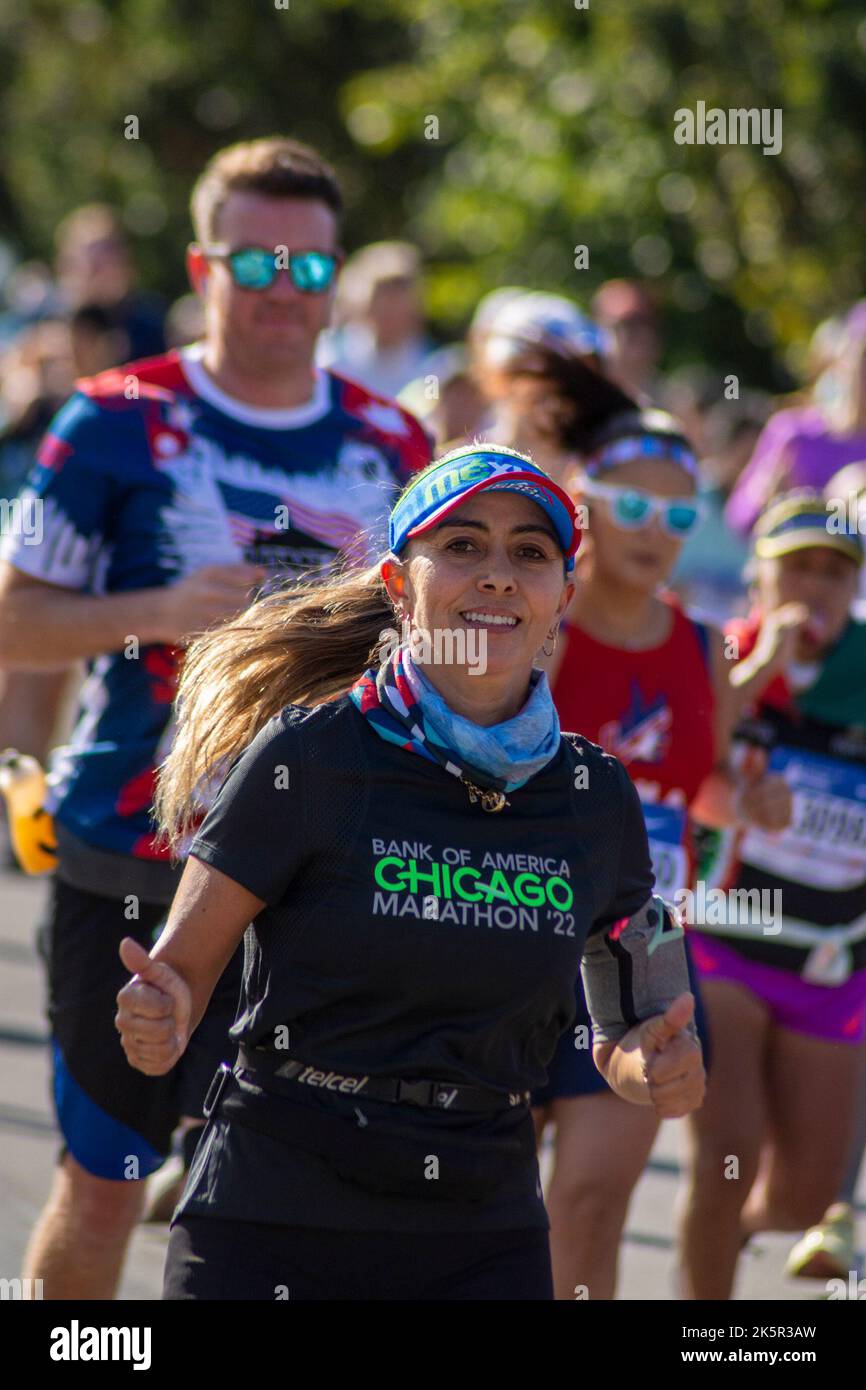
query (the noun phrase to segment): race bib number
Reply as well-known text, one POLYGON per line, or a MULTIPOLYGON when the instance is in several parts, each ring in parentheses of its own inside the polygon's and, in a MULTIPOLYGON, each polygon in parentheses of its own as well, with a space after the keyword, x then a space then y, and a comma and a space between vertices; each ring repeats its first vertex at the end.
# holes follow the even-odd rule
POLYGON ((684 809, 656 803, 641 802, 656 883, 656 890, 662 897, 670 897, 677 891, 688 887, 687 857, 684 845, 686 826, 686 813, 684 809))
POLYGON ((792 822, 788 829, 773 835, 751 828, 743 838, 740 853, 742 861, 793 882, 838 892, 855 888, 866 880, 866 769, 782 746, 772 750, 767 770, 783 774, 791 787, 793 798, 792 822))

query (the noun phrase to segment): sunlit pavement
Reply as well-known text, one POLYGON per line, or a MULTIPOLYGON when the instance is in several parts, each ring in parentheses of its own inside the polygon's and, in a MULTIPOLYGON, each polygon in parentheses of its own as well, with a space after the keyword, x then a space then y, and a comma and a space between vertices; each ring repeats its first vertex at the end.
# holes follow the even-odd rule
MULTIPOLYGON (((35 951, 35 931, 44 895, 44 885, 12 873, 0 873, 0 1186, 5 1196, 0 1208, 0 1277, 11 1278, 17 1275, 29 1231, 49 1187, 57 1146, 49 1095, 49 1057, 46 1043, 41 966, 35 951)), ((678 1153, 682 1137, 679 1123, 664 1124, 650 1162, 634 1196, 620 1262, 620 1298, 662 1300, 673 1297, 672 1213, 679 1180, 678 1153)), ((791 1241, 790 1237, 761 1236, 757 1251, 742 1260, 738 1297, 765 1300, 807 1300, 825 1296, 823 1284, 785 1280, 781 1272, 791 1241)), ((134 1236, 119 1297, 125 1299, 159 1298, 167 1226, 140 1227, 134 1236)), ((861 1246, 866 1235, 866 1182, 860 1181, 861 1246)))

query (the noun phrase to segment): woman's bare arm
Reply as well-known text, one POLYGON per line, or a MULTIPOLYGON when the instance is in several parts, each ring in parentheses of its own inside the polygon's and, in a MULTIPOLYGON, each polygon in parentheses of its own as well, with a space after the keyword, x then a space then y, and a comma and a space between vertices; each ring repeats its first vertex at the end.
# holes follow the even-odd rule
POLYGON ((266 904, 234 880, 202 861, 189 856, 165 928, 150 953, 152 961, 166 963, 184 979, 192 994, 192 1030, 200 1022, 215 987, 240 942, 247 927, 266 904))
POLYGON ((620 1041, 595 1044, 593 1049, 595 1064, 613 1091, 622 1098, 633 1103, 653 1106, 660 1118, 680 1118, 700 1106, 704 1097, 705 1079, 700 1044, 685 1031, 694 1017, 694 996, 684 992, 665 1011, 635 1026, 620 1041))
POLYGON ((127 937, 121 945, 121 958, 135 977, 119 992, 116 1026, 130 1064, 150 1075, 162 1075, 175 1065, 204 1014, 215 987, 239 943, 247 926, 266 904, 224 873, 191 856, 188 860, 164 930, 149 955, 137 942, 127 937))
POLYGON ((791 796, 783 778, 766 773, 766 758, 750 757, 736 775, 729 766, 730 744, 736 725, 754 693, 754 680, 739 686, 732 684, 733 661, 727 657, 724 637, 717 629, 710 627, 710 668, 715 700, 714 741, 716 763, 702 783, 688 810, 694 819, 711 828, 723 828, 743 821, 769 831, 783 830, 791 819, 791 796))

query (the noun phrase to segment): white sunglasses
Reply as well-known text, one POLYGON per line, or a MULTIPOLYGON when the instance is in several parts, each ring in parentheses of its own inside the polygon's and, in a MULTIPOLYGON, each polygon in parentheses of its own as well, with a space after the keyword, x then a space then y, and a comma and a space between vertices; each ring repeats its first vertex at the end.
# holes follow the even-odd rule
POLYGON ((658 517, 663 530, 673 538, 682 539, 696 531, 705 519, 706 507, 703 499, 696 497, 662 497, 631 486, 607 484, 588 479, 581 488, 587 496, 601 498, 608 504, 612 519, 621 529, 636 530, 646 527, 654 517, 658 517))

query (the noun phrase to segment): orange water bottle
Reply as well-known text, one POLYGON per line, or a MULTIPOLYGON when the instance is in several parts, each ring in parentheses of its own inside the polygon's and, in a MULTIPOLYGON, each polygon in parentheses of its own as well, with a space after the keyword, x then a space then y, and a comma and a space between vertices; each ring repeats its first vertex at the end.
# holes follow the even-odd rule
POLYGON ((21 754, 12 748, 0 752, 0 791, 5 797, 10 838, 18 862, 25 873, 40 874, 53 870, 57 863, 57 847, 52 817, 44 808, 46 793, 46 777, 36 757, 21 754))

